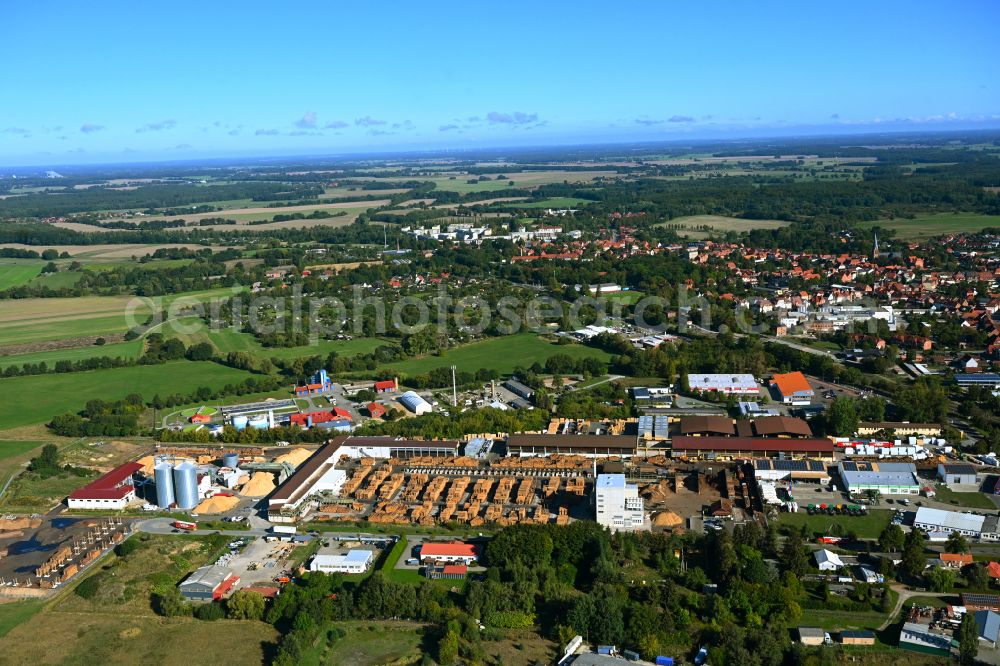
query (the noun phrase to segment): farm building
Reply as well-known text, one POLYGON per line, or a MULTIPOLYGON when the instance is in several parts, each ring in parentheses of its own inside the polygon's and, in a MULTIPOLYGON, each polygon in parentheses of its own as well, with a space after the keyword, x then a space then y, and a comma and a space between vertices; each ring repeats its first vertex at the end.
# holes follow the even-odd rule
POLYGON ((229 569, 214 565, 208 565, 198 569, 188 576, 178 587, 182 595, 187 599, 193 601, 209 601, 221 599, 239 580, 229 569))
POLYGON ((689 374, 687 377, 689 389, 693 391, 716 392, 727 394, 748 395, 758 395, 760 388, 757 381, 751 374, 689 374))
POLYGON ((422 397, 418 394, 412 391, 407 391, 399 398, 399 402, 409 411, 418 416, 432 412, 432 406, 422 397))
POLYGON ((420 560, 424 562, 437 562, 471 564, 478 559, 476 545, 469 543, 456 541, 445 543, 425 542, 420 547, 420 560))
POLYGON ((996 649, 1000 633, 1000 613, 990 610, 975 611, 975 619, 977 627, 979 640, 996 649))
POLYGON ((875 644, 875 635, 873 631, 857 630, 843 631, 839 634, 839 641, 845 645, 854 645, 871 646, 875 644))
POLYGON ((610 435, 582 435, 564 434, 560 435, 524 434, 511 434, 506 442, 510 456, 547 456, 553 454, 572 454, 596 457, 616 455, 626 457, 635 456, 638 442, 634 436, 610 435))
POLYGON ((771 386, 775 388, 783 403, 794 405, 809 405, 815 393, 804 374, 798 371, 788 373, 776 374, 772 377, 771 386))
POLYGON ((919 495, 921 484, 916 474, 916 466, 911 463, 886 463, 855 461, 846 461, 838 464, 838 471, 847 493, 862 493, 868 491, 876 491, 885 495, 919 495))
POLYGON ((673 438, 671 444, 674 457, 697 457, 709 459, 719 458, 794 457, 807 457, 829 459, 833 457, 834 447, 832 440, 821 438, 802 438, 796 439, 784 438, 742 437, 704 437, 678 436, 673 438))
POLYGON ((1000 612, 1000 596, 992 594, 966 593, 960 593, 960 604, 965 607, 968 611, 991 610, 996 612, 1000 612))
POLYGON ((939 463, 937 469, 937 477, 949 487, 953 485, 975 485, 978 481, 976 471, 972 465, 965 463, 939 463))
POLYGON ((85 486, 74 491, 68 496, 67 504, 70 509, 122 509, 136 499, 135 488, 133 484, 133 476, 139 471, 143 469, 142 465, 135 463, 126 463, 112 470, 85 486))
POLYGON ((398 384, 396 379, 390 379, 388 380, 376 381, 374 384, 374 389, 376 393, 396 392, 398 384))
POLYGON ((374 558, 374 550, 352 549, 343 555, 330 555, 318 554, 313 557, 309 565, 309 570, 315 572, 354 574, 360 574, 365 572, 371 564, 374 558))
POLYGON ((430 579, 444 579, 461 580, 466 578, 468 571, 467 565, 461 564, 450 564, 448 565, 428 567, 425 570, 425 575, 430 579))
POLYGON ((799 627, 797 631, 799 638, 799 642, 808 646, 819 646, 823 644, 825 639, 826 633, 822 628, 816 627, 799 627))
POLYGON ((366 408, 370 417, 375 418, 383 418, 386 413, 386 407, 379 403, 374 401, 367 404, 366 408))
POLYGON ((837 554, 825 549, 822 549, 814 552, 814 556, 817 568, 821 571, 837 571, 845 565, 837 554))

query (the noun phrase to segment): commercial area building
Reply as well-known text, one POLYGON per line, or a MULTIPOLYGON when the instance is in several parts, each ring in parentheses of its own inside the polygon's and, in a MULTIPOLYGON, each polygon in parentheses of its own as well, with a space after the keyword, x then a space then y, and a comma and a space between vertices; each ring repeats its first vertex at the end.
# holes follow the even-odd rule
MULTIPOLYGON (((914 518, 914 526, 926 532, 948 534, 956 532, 969 537, 980 538, 984 533, 984 525, 987 517, 970 513, 962 513, 926 507, 919 507, 914 518)), ((987 529, 997 529, 988 525, 987 529)), ((986 533, 989 539, 990 533, 986 533)))
POLYGON ((948 486, 955 485, 974 485, 978 483, 977 473, 975 469, 972 465, 965 463, 939 463, 937 469, 937 477, 948 486))
POLYGON ((178 587, 181 594, 187 599, 193 601, 210 601, 220 599, 239 582, 239 578, 233 575, 229 569, 215 565, 208 565, 200 568, 191 573, 178 587))
POLYGON ((1000 636, 1000 614, 990 610, 981 610, 974 613, 979 640, 987 644, 991 647, 996 648, 998 640, 1000 636))
POLYGON ((601 474, 597 477, 594 494, 596 522, 600 525, 615 530, 621 530, 642 529, 646 524, 643 499, 638 495, 638 485, 626 483, 624 474, 601 474))
POLYGON ((325 369, 320 369, 311 377, 309 382, 295 387, 294 392, 295 396, 305 396, 319 394, 332 390, 332 383, 325 369))
POLYGON ((511 434, 506 442, 510 456, 545 456, 553 454, 574 454, 594 457, 615 456, 629 457, 636 455, 637 441, 635 436, 614 435, 536 434, 511 434))
POLYGON ((819 460, 806 459, 796 460, 787 460, 767 458, 753 460, 755 477, 759 480, 773 481, 790 480, 808 480, 824 482, 829 480, 826 464, 819 460))
POLYGON ((503 387, 520 397, 526 400, 531 400, 535 393, 533 389, 514 379, 509 379, 503 383, 503 387))
POLYGON ((911 463, 887 463, 860 461, 846 461, 838 464, 838 472, 844 485, 844 490, 850 493, 862 493, 870 491, 876 491, 884 495, 919 495, 922 485, 916 474, 916 466, 911 463))
POLYGON ((798 371, 788 373, 776 374, 772 377, 771 386, 774 387, 783 403, 794 405, 809 405, 815 393, 804 374, 798 371))
POLYGON ((756 379, 751 374, 689 374, 687 377, 689 389, 693 391, 714 392, 739 395, 758 395, 760 387, 756 379))
POLYGON ((825 459, 832 459, 835 448, 831 440, 823 438, 793 438, 677 436, 673 438, 671 444, 674 457, 699 457, 708 459, 721 458, 797 457, 805 457, 825 459))
POLYGON ((863 436, 869 436, 874 435, 880 432, 886 432, 901 436, 941 437, 942 429, 940 425, 935 424, 900 422, 862 422, 858 424, 857 434, 863 436))
POLYGON ((460 563, 468 565, 478 560, 477 545, 464 542, 451 542, 447 543, 425 542, 420 547, 419 555, 422 562, 450 563, 460 563))
POLYGON ((315 483, 335 466, 338 458, 338 451, 347 437, 338 437, 322 447, 302 464, 295 471, 268 499, 268 519, 272 522, 293 522, 295 518, 295 511, 299 509, 305 499, 314 492, 315 483))
POLYGON ((318 554, 313 557, 309 564, 309 571, 329 573, 360 574, 366 572, 374 559, 375 551, 359 549, 351 549, 344 555, 332 555, 318 554))
POLYGON ((905 622, 902 628, 899 641, 899 647, 905 649, 921 653, 948 657, 951 653, 951 635, 933 633, 927 625, 917 623, 905 622))
POLYGON ((143 469, 142 465, 135 463, 126 463, 110 471, 87 485, 72 492, 67 499, 67 504, 70 509, 123 509, 136 498, 135 488, 133 484, 133 478, 136 473, 143 469))

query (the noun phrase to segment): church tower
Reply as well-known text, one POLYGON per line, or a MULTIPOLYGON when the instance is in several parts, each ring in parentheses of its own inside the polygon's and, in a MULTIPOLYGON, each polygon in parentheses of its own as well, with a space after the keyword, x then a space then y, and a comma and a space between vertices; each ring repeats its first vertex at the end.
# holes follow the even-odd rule
POLYGON ((874 242, 872 254, 872 259, 879 259, 879 249, 877 236, 877 232, 874 232, 874 242))

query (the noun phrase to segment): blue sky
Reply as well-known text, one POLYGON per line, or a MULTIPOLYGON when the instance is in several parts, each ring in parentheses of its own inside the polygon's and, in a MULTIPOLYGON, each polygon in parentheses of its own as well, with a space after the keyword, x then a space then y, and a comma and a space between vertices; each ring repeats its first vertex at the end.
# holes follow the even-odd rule
POLYGON ((896 130, 1000 127, 1000 2, 718 2, 714 3, 638 2, 369 3, 181 2, 9 3, 0 15, 0 61, 4 62, 0 111, 0 165, 24 165, 239 156, 333 154, 375 150, 456 148, 896 130))

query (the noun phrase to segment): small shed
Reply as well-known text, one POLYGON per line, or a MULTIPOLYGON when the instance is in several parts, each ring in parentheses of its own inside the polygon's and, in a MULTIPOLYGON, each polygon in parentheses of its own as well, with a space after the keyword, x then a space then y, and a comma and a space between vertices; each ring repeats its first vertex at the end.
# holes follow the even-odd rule
POLYGON ((826 633, 822 628, 816 627, 799 627, 798 630, 799 641, 804 645, 811 646, 823 645, 826 633))

